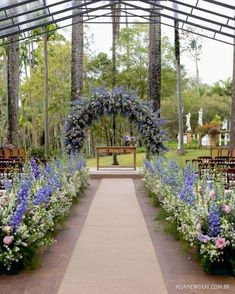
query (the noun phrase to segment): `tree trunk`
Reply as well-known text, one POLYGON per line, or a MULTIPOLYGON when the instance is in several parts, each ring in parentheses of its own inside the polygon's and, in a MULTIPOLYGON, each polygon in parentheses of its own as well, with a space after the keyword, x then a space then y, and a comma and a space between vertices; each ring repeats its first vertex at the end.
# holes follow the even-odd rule
POLYGON ((45 30, 43 36, 44 57, 44 94, 45 98, 44 107, 44 117, 45 129, 44 133, 45 149, 45 157, 48 158, 49 154, 49 125, 48 106, 48 51, 47 42, 48 38, 47 27, 45 27, 45 30))
MULTIPOLYGON (((233 54, 233 72, 232 91, 232 98, 231 115, 231 123, 230 140, 230 144, 231 148, 235 148, 235 45, 234 43, 233 54)), ((234 41, 235 43, 235 38, 234 41)))
POLYGON ((20 36, 17 35, 9 37, 9 42, 10 42, 9 46, 8 55, 8 72, 7 70, 8 78, 8 137, 10 142, 16 146, 18 146, 18 125, 19 103, 19 39, 18 41, 19 37, 20 36))
POLYGON ((197 86, 197 93, 199 98, 200 96, 200 86, 199 73, 198 60, 196 57, 195 61, 196 65, 196 84, 197 82, 196 88, 197 86))
MULTIPOLYGON (((32 119, 32 146, 37 148, 38 146, 38 132, 36 114, 34 101, 34 97, 30 97, 29 105, 30 107, 32 119)), ((29 67, 30 71, 29 72, 31 78, 32 76, 32 71, 34 66, 33 51, 34 51, 33 40, 32 36, 29 33, 29 42, 28 46, 29 56, 28 55, 29 61, 29 67)))
MULTIPOLYGON (((80 16, 73 17, 72 22, 72 51, 71 72, 71 99, 72 101, 78 99, 83 95, 83 71, 84 73, 83 64, 83 19, 82 15, 80 16)), ((79 0, 73 0, 73 4, 77 5, 82 4, 83 1, 79 0)), ((72 12, 75 13, 81 12, 81 9, 76 9, 72 12)))
MULTIPOLYGON (((112 12, 112 87, 114 88, 116 85, 116 77, 117 73, 116 64, 116 43, 119 36, 120 24, 120 12, 121 4, 116 5, 116 4, 111 6, 112 12)), ((113 114, 113 120, 112 124, 113 132, 113 136, 112 145, 115 146, 116 144, 116 121, 115 114, 113 114)), ((112 165, 119 165, 116 154, 113 154, 113 160, 112 165)))
MULTIPOLYGON (((151 11, 149 29, 149 100, 152 101, 153 105, 153 111, 155 112, 159 110, 160 110, 161 92, 161 22, 160 15, 156 15, 156 8, 155 11, 151 11)), ((154 6, 152 6, 152 10, 154 10, 154 6)))
POLYGON ((177 86, 178 106, 178 118, 179 138, 178 154, 183 155, 185 153, 183 145, 183 128, 182 103, 182 94, 181 77, 181 73, 180 54, 180 48, 179 29, 179 23, 176 19, 175 21, 175 52, 176 66, 177 82, 177 86))

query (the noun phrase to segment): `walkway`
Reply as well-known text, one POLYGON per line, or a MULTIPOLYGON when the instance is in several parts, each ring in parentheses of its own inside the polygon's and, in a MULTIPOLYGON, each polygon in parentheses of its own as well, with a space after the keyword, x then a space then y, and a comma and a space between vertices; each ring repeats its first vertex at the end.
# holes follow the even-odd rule
POLYGON ((160 293, 163 294, 167 292, 158 261, 142 214, 136 197, 134 185, 132 179, 103 179, 90 208, 88 215, 60 286, 58 294, 96 294, 109 294, 116 293, 141 294, 145 293, 152 294, 160 293))

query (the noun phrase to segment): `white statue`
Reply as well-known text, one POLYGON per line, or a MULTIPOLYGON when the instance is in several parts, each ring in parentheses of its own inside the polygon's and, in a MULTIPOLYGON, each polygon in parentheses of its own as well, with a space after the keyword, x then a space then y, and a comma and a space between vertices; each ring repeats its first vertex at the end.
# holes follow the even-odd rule
POLYGON ((201 107, 200 110, 198 112, 199 116, 198 120, 198 124, 199 126, 203 126, 202 115, 203 117, 203 111, 201 107))
POLYGON ((190 122, 191 115, 189 112, 186 116, 186 121, 187 131, 191 131, 191 127, 190 122))

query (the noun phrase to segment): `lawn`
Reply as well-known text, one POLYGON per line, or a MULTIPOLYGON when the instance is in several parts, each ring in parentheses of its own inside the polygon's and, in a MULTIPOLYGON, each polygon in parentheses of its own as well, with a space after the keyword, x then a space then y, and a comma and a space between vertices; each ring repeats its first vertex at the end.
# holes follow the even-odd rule
MULTIPOLYGON (((206 156, 210 155, 210 150, 208 149, 188 149, 185 155, 181 156, 178 155, 177 150, 172 150, 167 152, 166 155, 167 158, 175 159, 181 166, 185 164, 185 160, 189 159, 190 160, 198 157, 199 156, 206 156)), ((123 155, 118 155, 118 159, 119 165, 133 165, 133 154, 127 154, 123 155)), ((103 156, 105 157, 100 157, 100 165, 104 165, 106 166, 111 165, 112 161, 112 156, 103 156)), ((143 166, 143 162, 145 158, 145 153, 137 153, 137 167, 139 167, 143 166)), ((87 166, 90 167, 96 167, 96 158, 91 158, 93 159, 87 159, 87 166)))

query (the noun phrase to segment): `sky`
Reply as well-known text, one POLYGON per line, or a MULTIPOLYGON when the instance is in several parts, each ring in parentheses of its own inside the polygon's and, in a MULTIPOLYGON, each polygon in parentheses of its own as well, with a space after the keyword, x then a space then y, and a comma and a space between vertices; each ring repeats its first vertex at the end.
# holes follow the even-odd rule
MULTIPOLYGON (((233 46, 203 37, 202 50, 202 54, 201 59, 199 63, 199 74, 201 82, 205 83, 212 84, 220 80, 225 80, 232 77, 233 59, 233 46)), ((94 25, 90 24, 90 32, 93 33, 94 42, 93 49, 97 52, 103 51, 109 53, 110 51, 112 39, 112 32, 110 24, 98 24, 94 25)), ((184 65, 189 76, 194 76, 195 78, 196 73, 195 66, 195 62, 185 54, 183 54, 180 62, 184 65)), ((174 36, 173 28, 167 27, 163 25, 162 28, 163 33, 169 37, 172 44, 174 36)))

